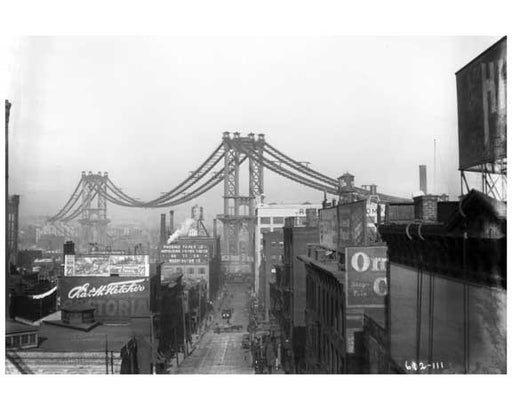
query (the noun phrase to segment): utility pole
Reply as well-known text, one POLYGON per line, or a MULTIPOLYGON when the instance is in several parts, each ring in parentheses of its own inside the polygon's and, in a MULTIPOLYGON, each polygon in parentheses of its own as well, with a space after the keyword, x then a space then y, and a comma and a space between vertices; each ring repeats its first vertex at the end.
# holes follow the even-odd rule
POLYGON ((186 325, 185 310, 185 306, 184 291, 180 289, 181 299, 182 320, 183 326, 183 331, 184 351, 184 357, 188 357, 188 349, 187 338, 186 325))
POLYGON ((151 351, 151 362, 152 360, 151 367, 151 374, 156 374, 155 351, 154 353, 154 336, 153 321, 154 315, 152 312, 150 315, 150 321, 151 319, 150 326, 150 331, 151 351))

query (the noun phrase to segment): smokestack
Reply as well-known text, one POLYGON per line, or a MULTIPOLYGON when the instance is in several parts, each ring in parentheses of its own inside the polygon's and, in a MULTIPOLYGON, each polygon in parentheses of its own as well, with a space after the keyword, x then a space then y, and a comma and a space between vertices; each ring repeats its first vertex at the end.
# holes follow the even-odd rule
POLYGON ((370 194, 372 195, 376 195, 377 193, 377 186, 376 184, 372 184, 368 187, 370 187, 370 194))
POLYGON ((169 211, 170 216, 169 223, 169 234, 172 234, 174 231, 174 211, 172 210, 169 211))
POLYGON ((217 238, 217 220, 215 219, 213 219, 213 238, 217 238))
POLYGON ((64 255, 74 255, 75 253, 75 246, 74 242, 70 241, 66 241, 64 244, 64 255))
POLYGON ((201 205, 200 210, 200 219, 198 220, 203 221, 204 219, 203 208, 201 205))
POLYGON ((166 242, 167 238, 166 231, 166 214, 164 213, 165 214, 161 214, 161 219, 160 238, 160 245, 163 246, 166 242))
POLYGON ((427 182, 426 165, 419 165, 419 174, 420 186, 420 190, 426 195, 428 194, 427 189, 427 182))

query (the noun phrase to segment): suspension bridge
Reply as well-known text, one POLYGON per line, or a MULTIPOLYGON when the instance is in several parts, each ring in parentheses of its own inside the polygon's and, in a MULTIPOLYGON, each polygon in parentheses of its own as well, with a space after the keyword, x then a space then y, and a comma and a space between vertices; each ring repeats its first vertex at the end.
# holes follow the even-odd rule
MULTIPOLYGON (((150 201, 141 201, 123 192, 110 178, 107 172, 97 174, 82 172, 82 176, 71 196, 62 208, 47 221, 59 227, 72 220, 78 220, 83 230, 82 237, 85 243, 105 243, 107 226, 110 221, 107 217, 107 202, 120 206, 136 208, 156 208, 173 207, 191 201, 224 182, 224 214, 217 216, 223 227, 221 252, 227 272, 253 272, 254 249, 255 209, 264 194, 264 172, 265 168, 290 180, 327 194, 338 195, 343 187, 342 178, 335 179, 314 170, 300 162, 293 159, 266 142, 264 134, 249 133, 246 137, 241 137, 239 132, 224 132, 222 141, 202 164, 178 185, 150 201), (240 166, 248 161, 249 171, 249 195, 240 195, 240 166)), ((363 197, 375 194, 375 190, 350 186, 350 191, 363 197)), ((379 194, 381 200, 396 200, 396 197, 379 194)))

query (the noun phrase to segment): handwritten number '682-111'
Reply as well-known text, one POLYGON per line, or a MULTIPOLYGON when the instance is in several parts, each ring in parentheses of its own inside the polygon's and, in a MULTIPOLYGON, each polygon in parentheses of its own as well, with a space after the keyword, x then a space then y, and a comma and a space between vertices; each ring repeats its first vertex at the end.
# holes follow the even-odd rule
POLYGON ((439 370, 444 369, 444 363, 442 362, 426 363, 421 362, 417 363, 415 361, 411 361, 411 364, 407 361, 405 361, 405 366, 406 370, 411 371, 424 371, 430 368, 433 370, 439 370))

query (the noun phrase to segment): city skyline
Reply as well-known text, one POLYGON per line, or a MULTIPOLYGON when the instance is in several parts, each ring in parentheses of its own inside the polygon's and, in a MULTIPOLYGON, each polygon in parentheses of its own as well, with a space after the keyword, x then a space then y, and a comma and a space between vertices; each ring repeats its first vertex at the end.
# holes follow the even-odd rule
MULTIPOLYGON (((417 165, 427 163, 429 190, 448 194, 453 198, 459 194, 456 98, 454 73, 495 41, 498 37, 347 37, 277 38, 49 37, 44 38, 24 37, 14 44, 10 88, 12 104, 10 126, 10 192, 21 195, 21 219, 32 212, 50 216, 61 208, 74 188, 82 170, 105 171, 128 194, 143 200, 153 199, 185 179, 221 140, 223 131, 264 133, 269 142, 297 160, 310 162, 312 168, 335 178, 348 170, 356 176, 356 185, 376 183, 380 192, 407 197, 418 190, 417 165), (437 143, 436 181, 434 177, 434 137, 437 143)), ((293 192, 282 189, 284 180, 266 170, 266 202, 319 202, 323 193, 295 184, 293 192)), ((185 218, 190 207, 196 203, 204 207, 207 222, 221 211, 222 188, 218 187, 195 201, 176 207, 176 221, 185 218)), ((160 210, 130 210, 111 205, 108 216, 114 220, 133 219, 157 224, 160 210)), ((243 172, 241 192, 247 189, 243 172)))

